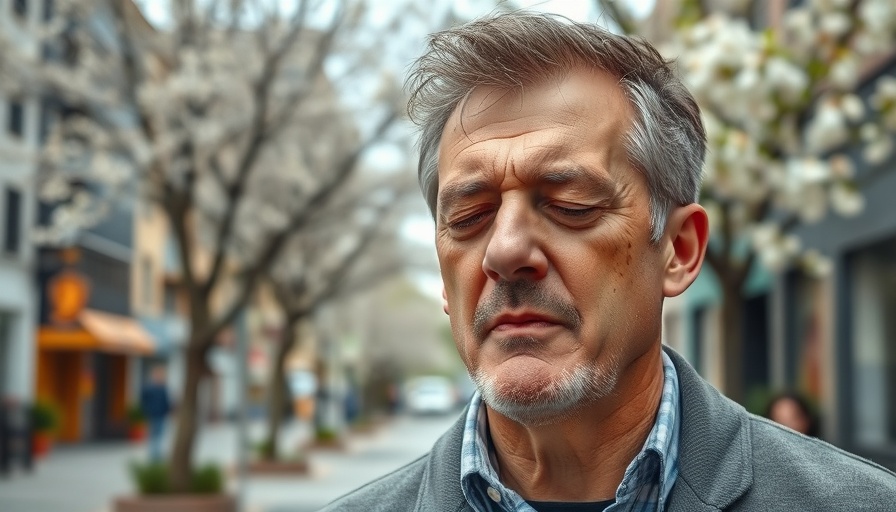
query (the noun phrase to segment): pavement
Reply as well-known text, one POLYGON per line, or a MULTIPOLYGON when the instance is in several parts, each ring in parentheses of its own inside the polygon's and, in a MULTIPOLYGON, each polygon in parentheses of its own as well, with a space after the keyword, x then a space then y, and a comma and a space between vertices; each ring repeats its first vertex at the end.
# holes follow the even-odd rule
MULTIPOLYGON (((309 456, 311 470, 308 476, 250 476, 241 480, 235 476, 229 480, 229 489, 241 496, 242 512, 308 512, 317 510, 341 495, 424 454, 457 417, 458 413, 445 416, 421 417, 398 416, 371 433, 349 435, 346 450, 312 450, 309 456)), ((145 445, 115 442, 99 444, 95 443, 56 447, 48 457, 39 461, 32 473, 20 472, 0 481, 0 512, 110 512, 113 497, 134 493, 127 469, 129 462, 145 460, 147 449, 145 445)), ((208 424, 203 428, 197 444, 196 463, 213 462, 233 468, 237 452, 237 431, 233 423, 208 424)), ((308 425, 296 423, 284 429, 284 446, 294 446, 306 439, 310 431, 308 425)), ((260 438, 263 425, 255 424, 250 427, 250 438, 260 438)))

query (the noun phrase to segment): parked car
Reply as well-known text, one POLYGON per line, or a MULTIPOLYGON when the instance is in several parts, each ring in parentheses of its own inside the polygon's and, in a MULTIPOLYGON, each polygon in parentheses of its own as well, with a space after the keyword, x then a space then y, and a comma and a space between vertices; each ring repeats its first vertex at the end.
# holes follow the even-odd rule
POLYGON ((424 376, 409 379, 405 385, 405 405, 408 411, 413 414, 444 414, 452 411, 457 403, 457 391, 452 381, 448 378, 440 376, 424 376))

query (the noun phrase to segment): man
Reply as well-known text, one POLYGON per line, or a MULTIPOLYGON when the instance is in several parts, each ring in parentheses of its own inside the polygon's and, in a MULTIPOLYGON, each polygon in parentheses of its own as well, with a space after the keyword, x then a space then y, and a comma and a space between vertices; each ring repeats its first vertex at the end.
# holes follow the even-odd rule
POLYGON ((421 126, 420 182, 436 221, 436 243, 454 339, 478 390, 463 418, 424 457, 336 501, 329 510, 436 511, 527 511, 896 510, 896 476, 883 468, 749 414, 705 383, 681 357, 661 345, 661 312, 664 298, 683 293, 700 271, 708 236, 708 217, 697 201, 705 144, 699 109, 668 64, 648 43, 547 16, 513 12, 485 19, 435 35, 412 73, 410 114, 421 126))
POLYGON ((160 462, 163 458, 163 442, 165 422, 170 411, 170 401, 166 383, 166 372, 164 367, 160 365, 151 368, 149 380, 142 390, 140 403, 142 411, 147 418, 149 429, 149 455, 152 462, 160 462))

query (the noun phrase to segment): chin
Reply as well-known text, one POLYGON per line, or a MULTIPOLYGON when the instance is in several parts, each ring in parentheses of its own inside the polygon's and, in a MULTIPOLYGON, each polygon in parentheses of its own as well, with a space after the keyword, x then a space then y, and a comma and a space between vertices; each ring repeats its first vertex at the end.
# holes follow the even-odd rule
POLYGON ((487 373, 481 370, 474 373, 472 377, 485 403, 492 409, 518 423, 529 426, 539 426, 558 422, 568 417, 585 404, 602 398, 612 393, 618 379, 618 372, 601 372, 590 366, 577 366, 571 370, 564 370, 560 375, 550 376, 519 373, 509 377, 487 373))

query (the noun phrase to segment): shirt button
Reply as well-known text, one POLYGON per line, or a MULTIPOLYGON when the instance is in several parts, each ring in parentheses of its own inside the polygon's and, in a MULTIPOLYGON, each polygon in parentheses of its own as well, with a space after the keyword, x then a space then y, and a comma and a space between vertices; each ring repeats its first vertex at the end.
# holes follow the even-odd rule
POLYGON ((495 502, 500 502, 501 498, 500 494, 496 489, 492 487, 488 487, 487 492, 488 496, 495 502))

